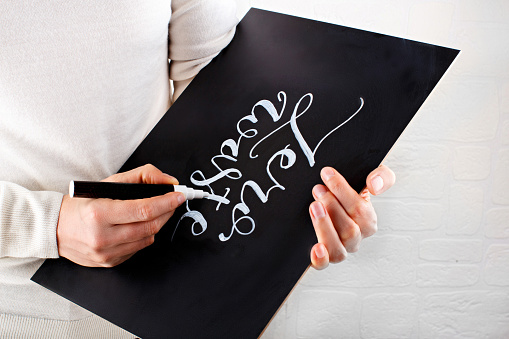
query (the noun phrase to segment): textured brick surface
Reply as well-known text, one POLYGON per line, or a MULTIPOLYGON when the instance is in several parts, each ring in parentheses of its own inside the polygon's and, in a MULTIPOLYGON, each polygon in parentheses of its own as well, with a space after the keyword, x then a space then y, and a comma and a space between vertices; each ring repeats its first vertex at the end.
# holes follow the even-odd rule
POLYGON ((373 204, 378 212, 377 214, 379 229, 382 230, 389 229, 395 231, 418 231, 433 230, 439 228, 442 224, 447 212, 447 204, 424 202, 425 201, 415 202, 408 202, 389 200, 384 200, 373 197, 373 204))
POLYGON ((326 21, 336 23, 347 26, 367 30, 377 30, 378 32, 390 35, 402 35, 405 31, 407 19, 407 14, 405 10, 407 6, 401 6, 401 1, 397 0, 387 0, 382 3, 373 1, 369 4, 369 11, 376 11, 379 15, 375 16, 371 15, 366 11, 366 7, 362 5, 358 6, 351 6, 351 4, 345 1, 340 1, 330 0, 328 1, 318 1, 314 6, 314 16, 317 18, 325 18, 326 21))
POLYGON ((431 261, 469 262, 481 262, 483 255, 483 244, 482 240, 468 240, 446 239, 435 238, 422 241, 419 246, 419 258, 431 261))
POLYGON ((509 286, 509 245, 493 245, 488 248, 487 253, 486 264, 484 270, 484 279, 487 284, 497 286, 509 286))
MULTIPOLYGON (((500 111, 504 116, 504 121, 501 126, 506 126, 507 121, 508 123, 509 115, 509 79, 505 79, 499 82, 499 103, 500 111)), ((505 137, 505 142, 509 142, 509 133, 507 134, 503 134, 505 137)))
POLYGON ((418 295, 407 293, 399 293, 395 294, 387 293, 381 293, 368 296, 362 301, 362 310, 360 323, 361 335, 362 338, 408 338, 412 334, 414 327, 414 321, 418 306, 418 295))
POLYGON ((357 325, 359 317, 359 302, 358 297, 355 293, 345 292, 341 292, 319 291, 312 290, 301 293, 298 308, 297 334, 298 338, 335 338, 339 337, 354 338, 359 336, 359 329, 357 325))
POLYGON ((465 183, 463 184, 456 184, 450 188, 449 199, 449 208, 446 232, 452 235, 471 235, 475 233, 480 229, 484 205, 484 191, 481 185, 474 183, 465 183))
POLYGON ((501 136, 501 142, 505 145, 509 145, 509 120, 507 121, 505 121, 502 123, 500 136, 501 136))
POLYGON ((265 330, 263 334, 263 338, 278 338, 283 339, 286 337, 287 327, 286 316, 287 318, 287 305, 283 304, 279 310, 271 321, 269 326, 265 330))
POLYGON ((494 172, 494 182, 492 196, 493 202, 499 204, 509 205, 509 149, 504 149, 499 151, 497 155, 495 171, 494 172))
POLYGON ((303 280, 302 284, 309 286, 354 287, 408 286, 413 283, 415 279, 415 270, 412 259, 415 245, 410 237, 398 236, 375 236, 365 240, 359 253, 351 254, 345 262, 336 265, 332 265, 327 270, 318 272, 311 270, 308 274, 312 279, 303 280))
POLYGON ((446 147, 441 145, 408 143, 402 142, 394 147, 394 150, 388 156, 385 162, 391 168, 398 173, 397 178, 398 184, 385 194, 384 197, 395 197, 399 198, 412 197, 427 199, 437 199, 443 196, 447 182, 447 178, 442 175, 447 171, 448 165, 450 158, 450 152, 446 147))
POLYGON ((432 339, 441 338, 509 338, 509 327, 507 321, 509 314, 509 294, 505 292, 491 292, 487 290, 477 291, 466 290, 459 292, 430 294, 424 298, 422 313, 419 316, 419 338, 428 338, 432 339))
POLYGON ((469 146, 456 147, 453 163, 453 172, 455 180, 479 180, 486 179, 489 175, 491 168, 491 150, 489 147, 469 146))
POLYGON ((485 230, 485 235, 490 238, 509 238, 509 207, 505 208, 497 208, 489 210, 486 215, 485 230))
POLYGON ((444 286, 445 287, 462 287, 474 285, 479 279, 479 265, 448 264, 423 264, 418 266, 417 273, 417 286, 422 287, 444 286))
POLYGON ((506 19, 506 22, 465 22, 460 26, 455 27, 451 32, 457 44, 461 46, 462 52, 462 58, 458 60, 457 67, 454 73, 463 75, 476 76, 509 76, 509 64, 504 61, 509 52, 509 40, 501 38, 509 33, 509 23, 506 19))
POLYGON ((413 3, 409 14, 408 33, 410 39, 412 39, 440 45, 447 45, 449 42, 449 32, 452 24, 455 8, 454 4, 445 2, 425 1, 413 3))
POLYGON ((509 2, 502 0, 491 0, 488 6, 485 2, 477 0, 461 0, 461 6, 458 7, 459 20, 470 21, 495 22, 507 23, 507 13, 509 13, 509 2))
POLYGON ((379 234, 363 241, 359 252, 349 256, 346 261, 322 271, 309 270, 264 334, 263 338, 509 338, 509 158, 509 7, 509 0, 356 0, 240 0, 244 6, 250 2, 253 6, 353 27, 461 49, 460 55, 423 105, 385 161, 397 174, 396 186, 381 196, 372 198, 378 214, 379 234))
MULTIPOLYGON (((440 139, 464 142, 475 142, 492 140, 496 136, 500 115, 498 101, 498 90, 497 83, 493 80, 466 76, 462 74, 448 74, 443 78, 417 114, 415 121, 411 123, 405 132, 405 138, 407 134, 412 139, 436 140, 440 139)), ((462 51, 453 65, 451 73, 465 56, 466 52, 462 51)))

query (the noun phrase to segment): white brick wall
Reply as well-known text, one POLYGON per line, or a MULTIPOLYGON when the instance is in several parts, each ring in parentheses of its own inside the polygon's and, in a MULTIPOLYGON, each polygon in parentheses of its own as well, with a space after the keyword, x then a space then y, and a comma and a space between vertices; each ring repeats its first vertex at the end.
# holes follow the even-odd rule
POLYGON ((418 317, 418 337, 431 339, 444 338, 494 338, 498 339, 509 338, 509 331, 507 317, 509 310, 509 294, 502 289, 491 289, 485 288, 479 289, 467 288, 459 291, 436 293, 430 292, 423 295, 422 308, 418 317))
MULTIPOLYGON (((362 310, 360 320, 360 332, 362 338, 406 338, 410 337, 413 331, 415 315, 416 317, 419 302, 417 294, 409 293, 379 293, 369 295, 364 298, 362 304, 362 310)), ((343 337, 342 333, 336 333, 336 338, 343 337)))
POLYGON ((379 233, 364 241, 359 252, 352 255, 344 262, 319 272, 310 269, 265 332, 264 338, 509 338, 509 0, 356 0, 239 0, 241 13, 251 6, 461 49, 461 54, 423 106, 385 161, 397 173, 397 183, 389 193, 373 199, 379 218, 379 233))

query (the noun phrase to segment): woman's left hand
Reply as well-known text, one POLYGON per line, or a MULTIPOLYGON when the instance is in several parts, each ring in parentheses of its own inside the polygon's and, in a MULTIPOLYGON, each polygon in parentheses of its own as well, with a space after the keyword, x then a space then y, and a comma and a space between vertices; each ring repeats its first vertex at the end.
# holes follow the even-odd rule
POLYGON ((366 181, 366 188, 359 194, 350 186, 343 176, 331 167, 322 168, 321 175, 324 185, 316 185, 312 191, 315 200, 310 206, 310 214, 318 240, 311 250, 311 258, 312 266, 316 269, 326 268, 330 262, 335 263, 341 262, 347 257, 347 253, 356 252, 359 248, 361 240, 374 234, 377 229, 377 217, 370 200, 370 194, 379 195, 391 187, 395 181, 395 173, 386 166, 382 165, 369 174, 366 181))

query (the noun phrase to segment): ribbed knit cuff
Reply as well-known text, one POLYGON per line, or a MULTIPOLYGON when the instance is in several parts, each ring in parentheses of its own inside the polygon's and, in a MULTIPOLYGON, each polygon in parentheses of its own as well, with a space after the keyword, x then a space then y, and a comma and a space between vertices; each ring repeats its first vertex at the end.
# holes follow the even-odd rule
POLYGON ((0 182, 0 257, 5 256, 25 258, 29 257, 46 258, 58 258, 58 251, 56 235, 56 230, 63 194, 56 192, 48 191, 34 192, 12 183, 0 182))
POLYGON ((82 338, 93 339, 104 338, 135 339, 134 335, 114 325, 99 317, 95 316, 88 317, 84 319, 73 321, 67 321, 25 317, 0 313, 0 338, 82 338))

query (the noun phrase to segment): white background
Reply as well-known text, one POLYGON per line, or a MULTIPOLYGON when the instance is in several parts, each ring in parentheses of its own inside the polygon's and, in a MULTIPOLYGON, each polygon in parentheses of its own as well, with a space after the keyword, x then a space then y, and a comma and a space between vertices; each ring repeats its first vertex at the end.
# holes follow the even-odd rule
POLYGON ((265 332, 264 338, 509 338, 509 0, 444 0, 436 1, 414 0, 250 0, 239 0, 241 15, 251 6, 459 49, 460 55, 420 110, 385 161, 397 174, 397 184, 385 195, 373 199, 379 219, 377 235, 363 241, 360 251, 341 263, 322 271, 309 270, 265 332))

